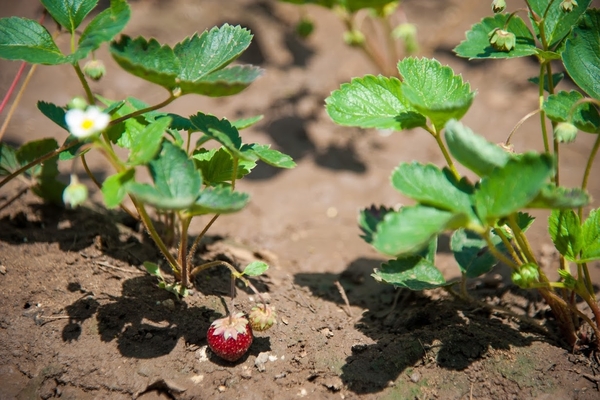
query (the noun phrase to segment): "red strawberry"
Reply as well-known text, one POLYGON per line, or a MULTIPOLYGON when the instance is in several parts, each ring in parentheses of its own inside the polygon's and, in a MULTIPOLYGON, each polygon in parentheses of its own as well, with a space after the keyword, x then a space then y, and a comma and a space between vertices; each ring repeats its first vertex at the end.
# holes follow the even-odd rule
POLYGON ((207 333, 207 338, 208 344, 212 351, 218 356, 224 359, 232 362, 237 360, 243 356, 249 348, 253 340, 253 335, 251 327, 243 313, 236 314, 215 320, 210 326, 207 333))

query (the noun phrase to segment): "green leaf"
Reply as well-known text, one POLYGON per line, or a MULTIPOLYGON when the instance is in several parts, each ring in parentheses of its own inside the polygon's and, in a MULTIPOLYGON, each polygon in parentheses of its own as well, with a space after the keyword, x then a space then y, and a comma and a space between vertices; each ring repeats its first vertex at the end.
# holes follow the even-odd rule
POLYGON ((458 56, 471 59, 502 58, 511 58, 528 56, 536 54, 537 51, 534 38, 524 21, 520 17, 510 14, 501 13, 491 17, 487 17, 471 27, 471 30, 466 33, 466 40, 462 41, 454 50, 458 56), (515 46, 511 51, 507 52, 497 50, 490 44, 488 34, 496 29, 503 29, 516 35, 516 42, 515 46), (511 17, 507 27, 504 27, 509 16, 511 17))
POLYGON ((391 178, 392 186, 403 194, 417 201, 422 204, 475 217, 473 213, 470 192, 465 191, 464 188, 459 188, 447 171, 443 171, 433 164, 424 165, 416 162, 411 163, 401 163, 393 172, 391 178))
POLYGON ((554 161, 551 155, 532 153, 524 154, 517 158, 509 160, 504 167, 497 168, 481 180, 480 185, 473 195, 476 211, 482 221, 493 223, 494 219, 504 217, 518 211, 526 206, 535 198, 551 176, 554 169, 554 161))
MULTIPOLYGON (((450 243, 450 247, 461 270, 468 278, 472 278, 477 277, 490 271, 498 262, 489 250, 488 244, 482 236, 472 231, 460 228, 453 233, 450 243)), ((490 239, 496 247, 500 246, 500 251, 504 250, 501 240, 498 236, 492 235, 490 239)))
POLYGON ((98 0, 62 0, 58 1, 54 0, 40 0, 43 5, 51 16, 62 26, 72 34, 74 33, 76 29, 82 22, 89 13, 97 4, 98 0))
POLYGON ((153 276, 157 277, 160 281, 164 281, 164 277, 163 279, 160 269, 160 267, 156 264, 151 262, 145 261, 143 264, 148 273, 153 276))
POLYGON ((242 119, 237 120, 231 122, 232 126, 239 130, 245 129, 253 125, 262 120, 264 116, 262 115, 258 115, 253 117, 242 119))
POLYGON ((242 141, 237 129, 231 125, 229 121, 225 119, 220 120, 216 117, 198 112, 196 115, 190 116, 190 120, 196 129, 202 132, 210 138, 215 140, 225 147, 232 154, 240 159, 251 160, 252 158, 242 151, 242 141))
POLYGON ((167 114, 172 120, 171 124, 171 128, 178 130, 193 132, 198 130, 192 123, 189 119, 179 115, 171 113, 167 114))
POLYGON ((403 96, 401 90, 401 82, 396 77, 388 78, 381 76, 366 75, 362 78, 355 78, 349 83, 342 84, 340 88, 332 93, 325 101, 327 112, 333 121, 340 125, 367 128, 402 130, 421 126, 425 126, 426 121, 424 116, 417 112, 403 96))
POLYGON ((165 130, 166 130, 171 122, 170 118, 162 118, 149 124, 138 134, 132 138, 131 151, 127 163, 131 166, 142 165, 152 160, 159 150, 162 142, 165 130))
POLYGON ((589 95, 594 98, 600 100, 600 70, 600 34, 600 9, 589 9, 579 21, 578 25, 573 29, 567 39, 564 50, 562 53, 562 59, 568 73, 575 83, 589 95))
MULTIPOLYGON (((204 184, 208 186, 214 186, 224 182, 228 182, 232 180, 234 164, 232 155, 224 148, 210 150, 202 149, 194 153, 193 158, 198 169, 201 170, 204 184)), ((249 173, 256 165, 254 161, 239 160, 236 179, 240 179, 249 173)))
POLYGON ((243 272, 244 275, 251 276, 258 276, 263 274, 269 267, 266 263, 259 261, 254 261, 246 266, 243 272))
POLYGON ((550 236, 556 248, 567 260, 574 261, 578 256, 583 244, 582 229, 579 218, 573 210, 553 210, 548 221, 550 236))
MULTIPOLYGON (((535 0, 530 0, 529 3, 532 9, 538 16, 543 18, 544 32, 546 42, 549 48, 554 48, 569 32, 591 3, 591 0, 577 0, 578 5, 570 12, 564 12, 560 5, 561 1, 535 0)), ((538 37, 540 37, 539 30, 533 18, 530 18, 538 37)))
MULTIPOLYGON (((40 165, 33 166, 25 172, 36 181, 36 185, 32 186, 32 191, 43 199, 50 201, 56 204, 62 204, 62 192, 66 186, 61 182, 56 179, 59 174, 58 165, 58 155, 45 161, 40 165)), ((25 165, 32 161, 57 149, 58 145, 55 139, 49 138, 29 142, 21 146, 16 152, 16 158, 20 165, 25 165)))
POLYGON ((404 59, 398 63, 398 69, 403 79, 401 87, 402 94, 418 112, 429 118, 439 132, 449 119, 461 119, 468 110, 475 95, 468 83, 464 83, 461 76, 455 75, 450 67, 441 65, 437 60, 423 58, 419 59, 410 57, 404 59))
POLYGON ((582 236, 583 242, 582 249, 581 262, 587 262, 600 259, 600 211, 596 209, 591 211, 588 217, 584 222, 582 228, 582 236))
POLYGON ((384 218, 386 214, 393 211, 394 209, 383 206, 376 207, 374 204, 370 208, 364 209, 360 211, 358 220, 359 226, 362 232, 361 238, 367 242, 367 243, 372 244, 375 233, 378 225, 384 218))
POLYGON ((549 183, 544 185, 537 196, 527 205, 527 208, 557 209, 566 209, 582 207, 588 205, 591 200, 589 194, 579 188, 571 188, 557 187, 553 184, 549 183))
POLYGON ((110 41, 125 28, 130 18, 131 13, 130 8, 125 0, 111 0, 111 4, 109 8, 99 13, 88 25, 83 32, 79 40, 76 52, 70 56, 70 61, 73 62, 87 57, 90 52, 99 48, 102 43, 110 41))
POLYGON ((191 215, 222 214, 233 213, 239 211, 245 207, 249 200, 249 194, 238 192, 232 192, 231 187, 225 186, 217 186, 203 189, 195 203, 190 207, 189 211, 191 215))
POLYGON ((17 159, 16 155, 16 151, 17 150, 5 143, 0 142, 0 176, 4 176, 9 175, 20 168, 21 166, 17 159))
POLYGON ((584 97, 578 92, 573 90, 569 92, 563 91, 549 96, 543 104, 542 108, 550 119, 555 122, 563 122, 568 121, 574 124, 579 130, 590 133, 598 133, 600 130, 600 116, 597 110, 592 104, 588 103, 579 104, 571 114, 572 107, 580 100, 584 97))
POLYGON ((195 168, 193 161, 188 158, 185 151, 168 141, 163 141, 162 149, 157 158, 149 162, 149 169, 155 186, 133 182, 126 185, 126 189, 141 200, 157 208, 173 210, 185 209, 191 206, 198 197, 202 183, 201 175, 195 168))
POLYGON ((493 143, 489 142, 484 138, 478 135, 457 121, 451 120, 446 124, 445 133, 446 141, 451 154, 457 161, 481 177, 489 175, 495 168, 502 167, 512 158, 510 154, 499 146, 493 143))
POLYGON ((54 104, 42 101, 38 101, 37 106, 40 111, 47 117, 59 126, 67 131, 68 131, 68 127, 66 126, 65 117, 66 112, 65 109, 54 104))
POLYGON ((246 145, 242 147, 242 151, 249 151, 258 157, 262 161, 269 165, 279 168, 284 168, 289 169, 294 168, 296 164, 291 157, 276 150, 270 149, 270 145, 252 144, 250 145, 246 145))
POLYGON ((68 61, 57 46, 47 29, 35 21, 23 18, 14 17, 0 19, 0 58, 11 60, 22 60, 34 64, 40 64, 55 65, 62 64, 68 61))
POLYGON ((450 212, 420 205, 403 207, 397 212, 390 212, 386 214, 382 222, 377 225, 377 230, 373 238, 373 246, 381 253, 392 256, 411 255, 421 251, 437 235, 453 225, 457 216, 450 212))
MULTIPOLYGON (((564 73, 562 72, 558 72, 560 73, 553 73, 552 76, 552 81, 553 87, 555 87, 561 82, 564 77, 564 73)), ((548 82, 549 84, 548 76, 546 73, 544 76, 544 89, 546 92, 550 92, 548 82)), ((539 84, 539 77, 535 77, 529 78, 528 81, 536 85, 537 87, 539 84)))
POLYGON ((372 275, 376 280, 381 281, 401 287, 417 291, 444 286, 446 282, 442 274, 434 265, 424 258, 417 256, 411 256, 388 261, 387 263, 383 263, 379 269, 376 269, 372 275))
POLYGON ((106 178, 102 185, 101 189, 105 203, 108 208, 114 208, 120 205, 127 193, 126 185, 133 181, 135 172, 134 168, 129 170, 115 174, 106 178))
POLYGON ((219 28, 216 27, 199 35, 195 35, 175 45, 173 49, 166 45, 160 45, 154 38, 149 41, 141 37, 134 39, 124 36, 119 41, 112 44, 110 50, 117 63, 127 71, 139 77, 162 86, 171 91, 179 88, 182 94, 192 93, 210 96, 223 96, 235 94, 241 91, 262 74, 262 70, 256 67, 239 65, 226 67, 234 60, 249 46, 252 36, 249 31, 240 27, 226 24, 219 28))

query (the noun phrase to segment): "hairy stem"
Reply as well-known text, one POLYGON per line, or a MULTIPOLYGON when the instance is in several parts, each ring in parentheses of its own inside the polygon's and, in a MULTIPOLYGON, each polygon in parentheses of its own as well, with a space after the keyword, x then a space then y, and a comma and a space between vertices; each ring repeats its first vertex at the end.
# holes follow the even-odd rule
POLYGON ((92 105, 95 104, 95 99, 88 83, 78 63, 74 63, 73 66, 80 81, 85 91, 88 103, 92 105))
POLYGON ((166 106, 179 97, 170 93, 170 96, 164 101, 153 106, 150 106, 146 108, 135 111, 131 113, 115 119, 110 122, 109 126, 113 126, 126 120, 132 118, 142 115, 148 112, 156 110, 162 108, 166 106))

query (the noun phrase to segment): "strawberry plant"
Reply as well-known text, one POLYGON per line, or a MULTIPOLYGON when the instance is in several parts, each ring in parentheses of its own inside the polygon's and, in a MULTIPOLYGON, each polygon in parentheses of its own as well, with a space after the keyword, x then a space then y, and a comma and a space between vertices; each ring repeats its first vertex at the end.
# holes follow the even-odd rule
MULTIPOLYGON (((404 53, 410 55, 418 52, 417 33, 415 25, 408 22, 406 17, 402 12, 400 6, 401 1, 393 0, 281 0, 279 1, 301 5, 315 5, 332 10, 344 24, 345 28, 343 39, 346 44, 358 49, 384 74, 396 74, 395 63, 399 56, 398 42, 402 41, 404 53), (401 17, 399 23, 395 22, 397 16, 401 17)), ((302 37, 308 37, 314 29, 313 23, 303 7, 302 17, 296 27, 297 33, 302 37)))
POLYGON ((600 345, 600 310, 588 268, 589 263, 600 259, 600 211, 591 207, 592 201, 586 190, 600 143, 600 93, 598 89, 599 65, 600 10, 590 8, 590 0, 566 1, 526 0, 524 9, 508 12, 504 0, 491 3, 495 14, 473 25, 455 51, 458 56, 470 59, 503 59, 532 56, 539 64, 539 75, 529 80, 538 86, 539 102, 523 120, 538 115, 545 152, 513 152, 509 140, 521 124, 508 134, 506 142, 498 146, 460 123, 476 96, 470 85, 448 67, 433 59, 406 58, 397 63, 400 78, 368 75, 344 84, 326 99, 327 113, 340 125, 400 131, 420 127, 435 141, 446 162, 446 166, 403 161, 391 174, 391 185, 416 203, 396 209, 372 206, 360 212, 359 223, 365 240, 391 259, 373 272, 376 280, 404 288, 419 290, 441 287, 458 296, 468 298, 466 280, 486 273, 499 261, 512 269, 512 281, 521 288, 536 289, 550 306, 568 346, 600 345), (526 234, 534 219, 526 209, 549 209, 548 229, 550 237, 560 254, 559 281, 551 281, 541 267, 526 234), (562 147, 575 140, 579 132, 595 135, 595 141, 590 151, 580 187, 568 188, 561 186, 559 162, 562 147), (438 236, 451 233, 450 246, 462 277, 459 282, 447 282, 435 264, 438 236), (557 86, 564 75, 553 71, 559 62, 580 90, 558 90, 557 86), (593 319, 577 307, 576 299, 582 299, 590 308, 593 319), (470 171, 469 177, 459 174, 458 163, 470 171), (580 329, 584 324, 591 328, 591 336, 580 329), (453 288, 457 283, 460 288, 458 294, 453 288))
MULTIPOLYGON (((0 187, 15 178, 22 180, 43 199, 75 207, 87 199, 87 187, 79 182, 74 172, 80 163, 93 182, 98 185, 108 208, 120 207, 142 223, 173 271, 176 282, 167 284, 155 263, 145 263, 147 270, 158 278, 160 286, 178 295, 185 295, 193 275, 204 268, 225 264, 219 262, 193 266, 193 257, 203 236, 220 215, 240 211, 250 201, 247 194, 236 191, 236 181, 249 174, 259 160, 279 168, 292 168, 295 164, 290 157, 263 144, 243 142, 240 131, 260 120, 261 116, 234 121, 199 112, 188 117, 160 110, 181 97, 192 94, 215 97, 235 95, 243 90, 262 74, 261 68, 233 63, 250 45, 252 34, 245 28, 226 24, 186 38, 172 47, 144 37, 117 36, 130 19, 130 8, 125 0, 111 0, 110 6, 90 19, 86 18, 97 5, 98 0, 40 0, 47 12, 60 27, 53 34, 37 21, 16 17, 0 19, 0 57, 9 60, 20 60, 33 65, 71 65, 85 93, 84 98, 76 97, 66 106, 40 101, 37 106, 44 115, 69 134, 60 146, 54 138, 33 141, 16 148, 0 143, 0 174, 5 176, 0 187), (110 53, 119 66, 130 74, 162 87, 166 93, 165 100, 152 106, 137 98, 109 99, 92 93, 88 79, 99 80, 106 71, 102 63, 93 54, 103 43, 109 43, 110 53), (100 153, 113 168, 113 174, 100 183, 87 166, 86 157, 91 150, 100 153), (192 220, 199 215, 212 217, 192 244, 188 232, 192 220), (67 187, 57 179, 59 161, 72 163, 71 183, 67 187), (153 208, 168 228, 161 236, 149 210, 153 208), (139 177, 141 170, 148 170, 152 182, 148 183, 139 177), (172 255, 170 245, 178 233, 177 251, 172 255), (128 197, 134 209, 124 205, 128 197), (62 44, 68 45, 68 51, 60 48, 62 44)), ((232 265, 226 265, 238 280, 243 276, 232 265)), ((263 272, 267 265, 249 270, 263 272)))

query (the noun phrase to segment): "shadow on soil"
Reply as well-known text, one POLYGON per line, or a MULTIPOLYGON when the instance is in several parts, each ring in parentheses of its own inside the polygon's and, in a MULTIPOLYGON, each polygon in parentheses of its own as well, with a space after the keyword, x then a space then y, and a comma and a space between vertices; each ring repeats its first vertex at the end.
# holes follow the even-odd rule
POLYGON ((528 346, 534 341, 546 340, 532 327, 515 321, 510 325, 483 308, 448 300, 433 300, 420 292, 413 292, 403 289, 396 293, 392 286, 378 283, 370 276, 373 269, 379 267, 381 260, 360 258, 351 263, 343 274, 295 274, 295 283, 309 288, 314 295, 344 307, 344 302, 333 282, 339 281, 344 288, 350 305, 367 309, 355 326, 362 332, 374 340, 375 344, 356 344, 351 347, 352 354, 346 358, 341 377, 350 390, 358 394, 376 393, 385 389, 403 373, 408 373, 411 367, 434 363, 439 367, 451 370, 463 370, 476 360, 485 357, 491 349, 505 349, 528 346))

